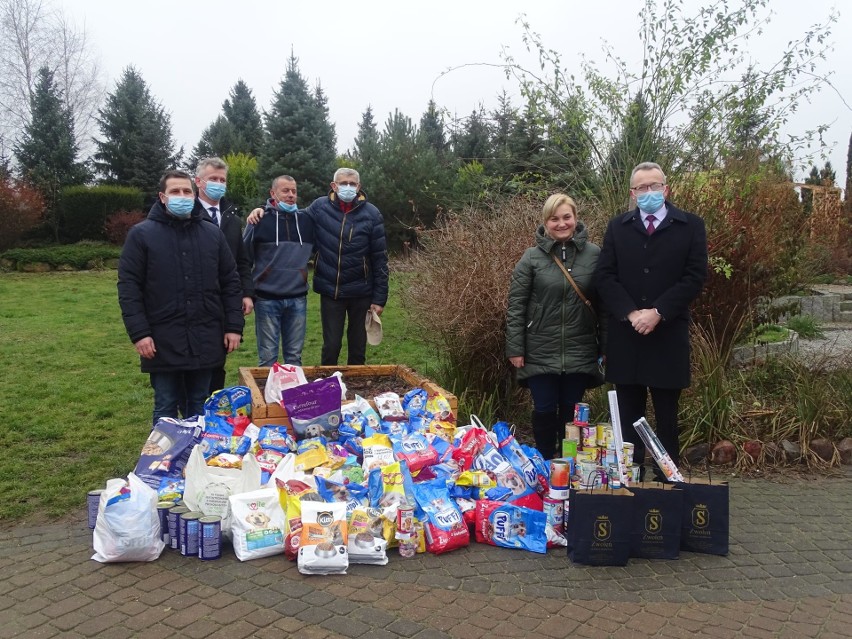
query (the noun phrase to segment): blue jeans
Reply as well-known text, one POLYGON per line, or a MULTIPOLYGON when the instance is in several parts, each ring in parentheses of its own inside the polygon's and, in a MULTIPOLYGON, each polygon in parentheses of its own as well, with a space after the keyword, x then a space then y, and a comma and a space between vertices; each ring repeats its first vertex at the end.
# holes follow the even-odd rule
POLYGON ((209 395, 209 388, 213 369, 201 369, 189 371, 161 372, 150 372, 150 382, 154 392, 153 425, 157 422, 160 417, 178 417, 178 405, 185 399, 188 404, 183 418, 203 414, 204 403, 209 395))
POLYGON ((562 424, 573 419, 574 405, 578 402, 582 401, 583 395, 591 380, 588 375, 580 373, 570 374, 545 374, 537 375, 527 378, 527 385, 531 392, 535 411, 541 413, 558 413, 559 419, 562 424))
POLYGON ((256 299, 254 308, 256 321, 256 331, 259 367, 270 366, 277 361, 280 340, 282 354, 282 363, 302 366, 301 356, 306 334, 307 314, 307 297, 297 297, 278 300, 256 299))

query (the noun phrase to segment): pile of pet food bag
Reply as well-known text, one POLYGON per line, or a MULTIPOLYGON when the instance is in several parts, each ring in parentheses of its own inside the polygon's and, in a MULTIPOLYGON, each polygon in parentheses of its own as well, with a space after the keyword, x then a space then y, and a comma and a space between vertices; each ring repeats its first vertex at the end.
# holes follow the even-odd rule
POLYGON ((392 392, 346 401, 346 388, 339 374, 307 383, 298 367, 288 367, 293 376, 280 384, 269 379, 287 413, 293 429, 280 425, 256 426, 251 420, 250 390, 240 385, 215 392, 206 402, 204 415, 189 420, 159 419, 143 447, 135 470, 125 479, 111 479, 95 499, 93 514, 95 561, 152 561, 168 547, 187 555, 213 560, 221 555, 197 534, 193 542, 185 534, 196 521, 214 521, 240 561, 278 555, 297 562, 302 574, 345 574, 349 564, 387 564, 390 555, 408 557, 424 552, 443 554, 476 542, 545 554, 549 547, 566 546, 564 519, 569 516, 568 487, 550 485, 551 465, 534 449, 518 442, 507 422, 498 422, 488 429, 473 416, 469 424, 458 424, 445 397, 415 387, 402 396, 392 392))

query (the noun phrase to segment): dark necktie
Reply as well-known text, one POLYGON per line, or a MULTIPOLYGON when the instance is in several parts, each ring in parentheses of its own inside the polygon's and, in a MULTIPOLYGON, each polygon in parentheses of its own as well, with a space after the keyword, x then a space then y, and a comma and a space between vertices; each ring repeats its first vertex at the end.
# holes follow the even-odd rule
POLYGON ((647 233, 650 235, 654 233, 655 229, 654 222, 656 221, 656 217, 652 214, 647 216, 646 219, 648 223, 647 229, 647 233))
POLYGON ((219 220, 217 212, 217 207, 210 207, 209 209, 209 213, 213 221, 218 225, 219 225, 219 220))

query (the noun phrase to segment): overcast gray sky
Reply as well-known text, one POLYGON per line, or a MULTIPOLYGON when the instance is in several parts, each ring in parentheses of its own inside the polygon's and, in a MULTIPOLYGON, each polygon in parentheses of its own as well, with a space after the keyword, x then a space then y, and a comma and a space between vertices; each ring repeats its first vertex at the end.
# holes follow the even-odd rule
MULTIPOLYGON (((481 102, 490 109, 503 88, 517 96, 517 88, 499 69, 477 66, 460 69, 438 79, 447 68, 474 62, 501 63, 501 51, 506 46, 521 62, 535 62, 524 50, 518 18, 522 11, 549 48, 560 51, 565 68, 579 73, 579 54, 600 59, 603 40, 607 40, 626 61, 640 63, 641 56, 637 14, 645 3, 634 0, 537 0, 526 2, 463 0, 434 0, 430 2, 316 0, 309 2, 242 0, 152 0, 132 3, 113 0, 56 0, 80 25, 84 21, 90 41, 101 61, 107 90, 111 91, 123 68, 131 63, 140 70, 155 96, 171 114, 175 140, 191 151, 203 131, 221 111, 221 104, 239 77, 253 90, 260 109, 268 108, 293 46, 302 73, 311 84, 322 80, 341 151, 351 147, 362 112, 371 104, 380 127, 394 107, 418 121, 430 98, 464 118, 481 102)), ((852 6, 843 4, 831 38, 835 48, 820 68, 831 72, 839 93, 827 87, 799 110, 790 125, 789 132, 798 133, 822 123, 831 125, 825 140, 835 147, 828 153, 842 186, 852 122, 852 94, 852 6)), ((788 41, 801 35, 807 26, 827 18, 836 0, 771 0, 774 17, 769 29, 749 52, 757 62, 778 60, 788 41)), ((699 0, 686 0, 686 6, 701 6, 699 0)))

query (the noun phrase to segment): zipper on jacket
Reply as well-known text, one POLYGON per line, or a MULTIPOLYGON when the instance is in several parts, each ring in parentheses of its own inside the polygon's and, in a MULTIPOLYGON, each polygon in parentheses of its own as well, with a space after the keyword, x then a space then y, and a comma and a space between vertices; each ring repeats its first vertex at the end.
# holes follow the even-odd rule
POLYGON ((368 272, 367 259, 366 257, 362 258, 365 282, 366 281, 368 280, 368 272))
POLYGON ((342 251, 342 246, 345 227, 346 214, 343 214, 340 233, 338 251, 337 271, 336 278, 336 282, 334 298, 335 300, 338 298, 339 290, 339 284, 341 267, 342 251))

